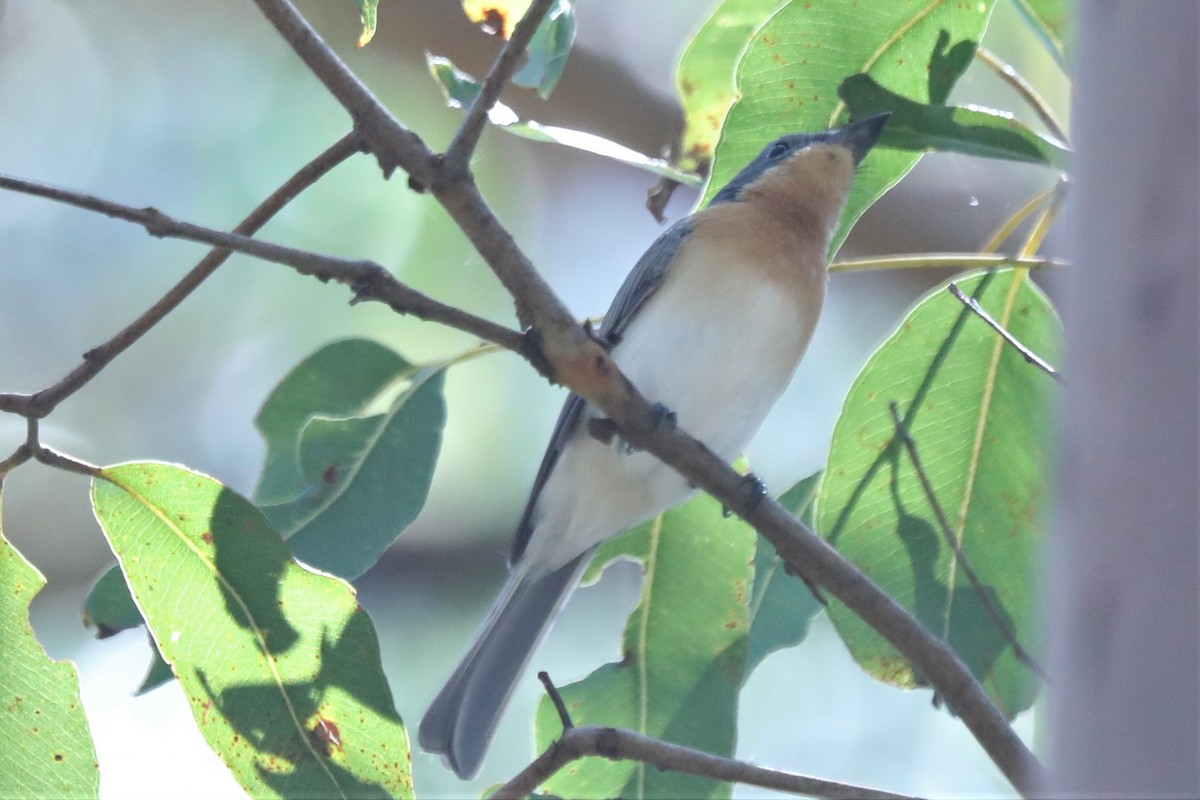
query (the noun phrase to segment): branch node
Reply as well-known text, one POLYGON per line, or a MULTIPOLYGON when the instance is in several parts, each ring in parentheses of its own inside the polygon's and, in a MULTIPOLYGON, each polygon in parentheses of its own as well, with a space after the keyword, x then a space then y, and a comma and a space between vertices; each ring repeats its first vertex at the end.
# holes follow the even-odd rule
POLYGON ((141 210, 143 215, 142 224, 148 234, 157 238, 164 238, 171 234, 173 224, 173 220, 154 207, 148 206, 141 210))

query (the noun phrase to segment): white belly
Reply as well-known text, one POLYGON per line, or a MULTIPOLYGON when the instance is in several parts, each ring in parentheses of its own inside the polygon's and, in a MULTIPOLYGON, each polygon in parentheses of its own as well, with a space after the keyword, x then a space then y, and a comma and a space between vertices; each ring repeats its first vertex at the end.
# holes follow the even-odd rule
MULTIPOLYGON (((649 300, 626 329, 612 353, 615 362, 649 401, 661 403, 676 414, 679 427, 700 440, 728 462, 740 455, 789 381, 811 337, 822 297, 808 298, 802 303, 775 284, 722 263, 676 275, 649 300)), ((646 452, 626 453, 618 441, 608 446, 591 438, 583 424, 567 446, 539 496, 534 530, 523 567, 537 571, 553 569, 598 543, 686 499, 692 490, 681 476, 646 452)), ((823 280, 816 290, 823 294, 823 280)))

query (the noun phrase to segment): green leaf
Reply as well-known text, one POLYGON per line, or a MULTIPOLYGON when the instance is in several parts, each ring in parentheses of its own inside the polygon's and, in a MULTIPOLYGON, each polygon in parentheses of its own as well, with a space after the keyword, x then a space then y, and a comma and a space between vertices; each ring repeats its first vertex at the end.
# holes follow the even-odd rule
MULTIPOLYGON (((740 520, 723 518, 719 504, 705 494, 601 546, 593 562, 592 573, 615 558, 632 557, 643 562, 645 576, 641 602, 628 619, 624 639, 624 659, 618 664, 606 664, 582 681, 561 689, 576 724, 598 724, 625 727, 709 752, 731 754, 734 742, 738 691, 743 681, 749 620, 747 598, 753 577, 756 535, 740 520)), ((593 758, 574 763, 545 784, 545 791, 565 797, 728 797, 729 785, 675 773, 661 773, 634 763, 593 758)), ((561 734, 557 716, 546 700, 539 707, 535 727, 539 751, 561 734)))
MULTIPOLYGON (((105 639, 124 631, 145 625, 141 613, 134 602, 119 566, 113 566, 100 577, 90 590, 85 600, 83 618, 85 626, 95 628, 97 639, 105 639)), ((135 695, 140 696, 173 679, 173 675, 150 638, 151 663, 135 695)))
POLYGON ((918 103, 887 90, 867 75, 858 74, 847 78, 839 89, 839 93, 855 117, 865 117, 888 109, 892 114, 880 138, 879 145, 904 150, 924 151, 932 149, 969 155, 1039 164, 1065 171, 1070 153, 1062 144, 1036 133, 1008 113, 985 108, 933 105, 918 103))
POLYGON ((135 692, 135 696, 143 695, 174 679, 174 675, 171 669, 157 649, 152 636, 148 636, 151 655, 151 662, 141 683, 135 692))
POLYGON ((378 0, 356 0, 360 10, 360 15, 363 27, 362 31, 359 38, 356 42, 356 47, 362 48, 369 43, 373 38, 375 34, 377 25, 377 12, 378 0))
POLYGON ((310 484, 301 471, 300 440, 305 427, 315 416, 345 417, 362 415, 383 390, 412 375, 416 368, 392 350, 374 341, 363 339, 346 339, 333 342, 321 348, 300 363, 276 386, 257 415, 255 423, 267 445, 266 461, 255 494, 255 501, 261 505, 276 504, 292 500, 307 490, 310 484))
MULTIPOLYGON (((747 661, 745 672, 747 677, 767 655, 784 648, 795 646, 805 638, 812 620, 822 607, 804 582, 786 573, 782 560, 768 541, 761 537, 756 537, 754 582, 749 604, 750 624, 747 661)), ((811 526, 815 495, 820 478, 818 473, 796 484, 778 499, 787 510, 811 526)))
POLYGON ((7 797, 33 798, 97 797, 99 778, 96 756, 80 699, 78 672, 72 663, 51 660, 37 640, 29 623, 29 606, 46 582, 43 576, 0 534, 0 663, 0 743, 0 793, 7 797))
POLYGON ((711 159, 726 115, 736 96, 734 76, 738 61, 754 30, 781 6, 783 0, 721 0, 685 48, 677 67, 675 81, 684 117, 684 123, 678 167, 693 172, 701 172, 711 159))
POLYGON ((135 463, 108 468, 92 484, 93 508, 157 646, 184 689, 201 733, 252 797, 412 797, 407 735, 395 710, 382 668, 375 631, 348 583, 295 564, 281 538, 258 509, 211 478, 169 464, 135 463))
MULTIPOLYGON (((531 120, 521 120, 510 107, 498 102, 489 111, 489 122, 503 130, 526 139, 543 142, 551 142, 596 154, 688 185, 697 186, 702 182, 698 176, 673 167, 664 160, 650 158, 610 140, 586 132, 539 123, 531 120)), ((467 108, 480 90, 480 85, 473 77, 457 68, 447 58, 426 54, 426 61, 431 74, 442 90, 448 106, 452 108, 467 108)))
MULTIPOLYGON (((971 47, 981 39, 994 5, 994 0, 971 3, 932 2, 852 4, 834 0, 809 0, 787 4, 756 31, 737 68, 738 99, 732 106, 722 129, 704 199, 705 203, 760 151, 764 144, 780 134, 827 129, 845 121, 848 111, 836 92, 849 75, 863 73, 907 96, 927 101, 947 91, 946 78, 934 56, 968 41, 971 47), (931 74, 931 65, 940 69, 931 74)), ((857 218, 916 164, 920 155, 878 147, 867 156, 856 179, 839 229, 830 246, 834 253, 857 218)))
POLYGON ((1036 33, 1043 39, 1049 51, 1064 70, 1072 63, 1071 23, 1067 0, 1014 0, 1016 6, 1036 33))
POLYGON ((310 418, 299 436, 300 471, 309 489, 290 503, 262 507, 272 524, 286 535, 291 552, 304 563, 350 580, 369 569, 419 513, 427 497, 440 448, 446 413, 443 392, 444 368, 418 371, 407 390, 397 396, 384 413, 367 416, 334 417, 318 416, 310 418))
MULTIPOLYGON (((1013 654, 944 541, 936 519, 907 454, 896 436, 888 405, 896 400, 942 507, 964 554, 1027 651, 1037 643, 1036 567, 1048 494, 1048 465, 1052 462, 1051 405, 1055 396, 1053 379, 1030 365, 979 318, 941 287, 921 300, 856 377, 836 427, 815 516, 819 533, 927 626, 953 646, 1006 714, 1013 715, 1031 706, 1038 688, 1035 677, 1013 654)), ((999 270, 958 279, 958 286, 1035 353, 1055 361, 1059 350, 1059 323, 1047 299, 1030 283, 1026 270, 999 270)), ((854 657, 865 670, 880 680, 909 688, 919 682, 911 667, 876 632, 833 600, 829 614, 854 657)))
POLYGON ((549 98, 563 71, 576 34, 576 26, 573 0, 558 0, 539 25, 526 51, 527 59, 523 67, 514 74, 512 79, 515 84, 529 88, 535 88, 543 99, 549 98))
POLYGON ((105 639, 123 631, 141 626, 143 622, 141 615, 133 601, 119 567, 114 565, 102 575, 91 588, 85 600, 83 612, 83 619, 85 626, 96 629, 96 638, 105 639))

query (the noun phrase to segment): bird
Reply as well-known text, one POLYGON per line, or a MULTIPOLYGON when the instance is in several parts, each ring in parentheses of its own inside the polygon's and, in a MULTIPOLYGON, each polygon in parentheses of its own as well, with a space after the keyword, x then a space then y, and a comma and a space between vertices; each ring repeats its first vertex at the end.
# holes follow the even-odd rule
MULTIPOLYGON (((859 164, 877 141, 889 115, 884 113, 828 130, 784 135, 770 141, 705 207, 674 224, 653 242, 621 285, 596 334, 624 375, 672 421, 729 463, 739 457, 790 380, 809 343, 823 303, 830 246, 859 164)), ((428 708, 418 728, 419 745, 437 755, 461 778, 472 778, 479 770, 497 723, 520 676, 600 543, 686 500, 695 490, 682 476, 647 452, 636 451, 617 437, 596 435, 602 413, 575 394, 563 406, 514 537, 509 579, 461 661, 428 708)))

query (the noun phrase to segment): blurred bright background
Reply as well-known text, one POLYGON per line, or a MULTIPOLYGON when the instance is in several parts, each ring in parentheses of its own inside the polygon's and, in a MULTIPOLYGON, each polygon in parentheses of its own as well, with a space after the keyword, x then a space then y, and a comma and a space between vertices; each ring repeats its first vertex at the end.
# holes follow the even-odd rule
MULTIPOLYGON (((154 0, 0 0, 0 172, 60 185, 218 228, 230 228, 284 179, 348 130, 348 119, 247 0, 171 3, 154 0)), ((183 463, 250 494, 265 451, 251 420, 272 385, 319 345, 350 335, 376 337, 416 361, 456 354, 474 345, 470 337, 368 305, 348 306, 348 292, 236 255, 183 306, 42 423, 44 442, 95 464, 154 459, 183 463)), ((413 725, 455 662, 503 578, 507 544, 563 396, 513 355, 499 353, 452 369, 448 379, 449 423, 433 489, 424 513, 379 565, 358 582, 361 601, 376 622, 398 710, 413 725)), ((50 580, 34 605, 34 629, 52 657, 76 660, 100 764, 103 797, 238 797, 242 793, 195 730, 186 702, 174 684, 133 698, 149 660, 146 635, 138 630, 99 643, 81 626, 79 608, 91 581, 113 562, 89 508, 85 479, 28 463, 4 481, 4 533, 50 580)), ((743 692, 738 755, 766 765, 903 792, 959 797, 1011 795, 1011 790, 962 726, 920 692, 899 692, 862 676, 822 616, 803 646, 768 658, 743 692)), ((35 391, 60 379, 87 351, 127 324, 204 255, 200 246, 150 238, 139 228, 37 199, 0 193, 0 391, 35 391)), ((601 314, 629 267, 662 229, 642 206, 654 177, 603 158, 488 130, 474 163, 484 193, 524 249, 579 316, 601 314)), ((547 104, 528 91, 511 90, 504 99, 529 118, 597 133, 652 156, 663 153, 679 130, 672 80, 675 59, 713 0, 579 0, 577 43, 559 88, 547 104)), ((505 324, 514 324, 510 300, 433 200, 410 192, 401 177, 384 183, 373 160, 363 155, 344 165, 283 212, 260 236, 269 240, 337 255, 375 259, 417 288, 505 324)), ((842 397, 857 370, 917 296, 944 274, 836 276, 815 342, 794 381, 747 454, 754 469, 776 493, 821 467, 842 397)), ((446 56, 474 75, 485 72, 498 44, 471 25, 453 0, 383 0, 375 42, 359 51, 355 4, 312 0, 297 4, 346 61, 432 148, 444 147, 457 121, 424 69, 423 50, 446 56)), ((1053 178, 1038 168, 935 154, 865 216, 842 252, 844 256, 976 249, 1007 215, 1053 178)), ((619 632, 638 592, 638 571, 624 563, 574 598, 535 663, 564 685, 618 655, 619 632)), ((463 785, 433 759, 413 753, 418 796, 465 796, 508 777, 533 755, 530 718, 541 689, 531 677, 510 706, 479 780, 463 785)), ((1000 2, 986 44, 1014 64, 1065 113, 1063 78, 1006 2, 1000 2)), ((1025 112, 1011 92, 977 63, 951 98, 1025 112)), ((0 450, 6 455, 24 439, 23 420, 0 415, 0 450)), ((696 193, 680 189, 666 211, 672 221, 689 212, 696 193)), ((767 791, 738 787, 737 797, 767 796, 767 791)), ((1032 737, 1029 715, 1019 729, 1032 737)))

